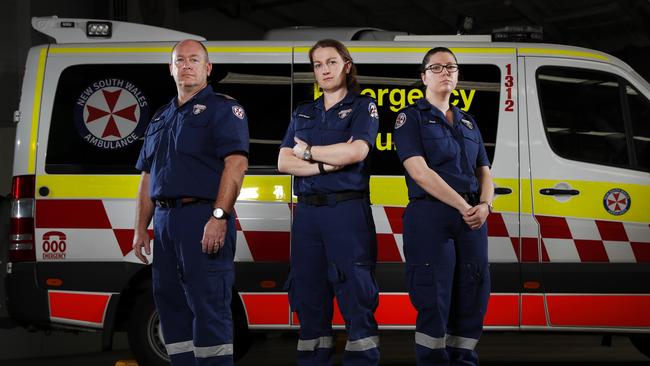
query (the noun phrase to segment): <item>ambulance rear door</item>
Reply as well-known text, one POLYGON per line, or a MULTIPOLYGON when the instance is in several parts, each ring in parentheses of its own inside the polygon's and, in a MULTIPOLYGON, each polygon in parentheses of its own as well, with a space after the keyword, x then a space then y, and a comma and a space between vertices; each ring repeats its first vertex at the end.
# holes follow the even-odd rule
POLYGON ((521 50, 526 80, 528 145, 530 156, 530 177, 522 177, 522 184, 529 185, 532 201, 533 222, 529 222, 524 240, 541 256, 544 297, 549 327, 579 329, 601 328, 626 330, 650 328, 650 235, 650 176, 649 172, 650 110, 648 83, 603 53, 539 49, 521 50))

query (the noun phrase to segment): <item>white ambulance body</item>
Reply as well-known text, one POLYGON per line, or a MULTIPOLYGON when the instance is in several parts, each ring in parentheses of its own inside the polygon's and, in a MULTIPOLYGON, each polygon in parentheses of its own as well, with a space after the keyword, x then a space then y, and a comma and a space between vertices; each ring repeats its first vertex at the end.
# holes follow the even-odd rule
MULTIPOLYGON (((498 43, 455 36, 445 40, 402 37, 390 42, 346 42, 357 65, 362 92, 377 99, 381 126, 372 158, 371 198, 378 242, 377 278, 381 291, 377 318, 382 328, 413 330, 416 316, 405 289, 401 216, 407 201, 403 170, 392 145, 392 126, 399 109, 423 97, 418 68, 425 52, 433 46, 447 46, 455 52, 461 66, 459 85, 451 102, 475 116, 486 143, 496 185, 495 212, 489 218, 489 256, 493 288, 485 323, 487 330, 583 331, 607 334, 628 333, 639 350, 650 354, 650 85, 622 61, 598 51, 548 44, 498 43)), ((164 364, 165 354, 151 297, 150 268, 137 261, 131 250, 138 173, 134 167, 149 117, 176 94, 167 68, 174 40, 199 37, 121 22, 101 22, 91 29, 112 35, 87 37, 92 21, 76 19, 34 18, 35 28, 56 38, 56 43, 34 47, 29 52, 23 85, 16 136, 7 287, 8 308, 16 324, 41 329, 102 330, 108 348, 113 330, 127 330, 132 348, 141 362, 164 364)), ((216 91, 238 98, 248 114, 251 143, 250 168, 235 208, 237 216, 236 288, 232 307, 235 318, 236 352, 241 355, 247 350, 249 330, 294 329, 300 327, 282 288, 289 269, 290 228, 293 203, 291 177, 275 171, 278 148, 296 103, 317 96, 307 54, 311 42, 206 42, 214 70, 210 80, 216 91)), ((333 324, 344 325, 337 310, 333 324)))

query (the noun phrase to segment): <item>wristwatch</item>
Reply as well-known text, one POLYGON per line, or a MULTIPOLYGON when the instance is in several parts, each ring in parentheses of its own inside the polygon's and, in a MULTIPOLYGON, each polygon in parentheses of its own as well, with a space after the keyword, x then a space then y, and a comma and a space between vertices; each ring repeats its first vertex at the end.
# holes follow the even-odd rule
POLYGON ((218 207, 213 210, 212 216, 218 220, 225 220, 229 219, 230 215, 221 208, 218 207))
POLYGON ((311 150, 311 146, 309 144, 305 149, 303 153, 303 160, 310 161, 312 158, 311 150))

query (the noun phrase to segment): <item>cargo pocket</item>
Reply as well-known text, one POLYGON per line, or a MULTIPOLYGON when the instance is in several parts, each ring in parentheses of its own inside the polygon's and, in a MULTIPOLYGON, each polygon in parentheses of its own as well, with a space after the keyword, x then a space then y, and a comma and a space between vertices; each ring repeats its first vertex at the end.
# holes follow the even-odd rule
POLYGON ((212 299, 211 306, 215 308, 218 313, 223 314, 230 314, 230 308, 225 305, 231 303, 233 279, 234 279, 234 272, 227 270, 209 270, 208 273, 209 288, 207 296, 212 299))
POLYGON ((485 309, 483 297, 486 297, 481 290, 484 279, 483 277, 485 272, 486 271, 481 269, 478 263, 474 261, 461 263, 459 272, 458 274, 459 282, 457 286, 457 294, 460 298, 460 305, 458 309, 459 316, 466 317, 477 313, 485 309))
POLYGON ((371 263, 355 263, 353 268, 355 279, 356 291, 356 296, 361 308, 374 312, 378 305, 378 295, 379 291, 374 272, 375 265, 371 263))
POLYGON ((407 264, 407 286, 409 293, 410 299, 414 307, 419 311, 436 307, 436 285, 433 270, 429 263, 423 264, 407 264))
POLYGON ((290 274, 286 281, 285 282, 283 288, 284 291, 287 291, 288 298, 290 306, 291 311, 297 313, 299 310, 298 304, 295 298, 295 285, 294 283, 295 281, 290 274))

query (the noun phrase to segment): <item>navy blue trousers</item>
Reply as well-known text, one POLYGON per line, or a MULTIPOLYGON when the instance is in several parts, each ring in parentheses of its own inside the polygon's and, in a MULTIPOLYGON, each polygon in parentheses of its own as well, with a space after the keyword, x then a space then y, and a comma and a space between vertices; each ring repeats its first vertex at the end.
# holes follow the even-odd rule
POLYGON ((211 216, 212 208, 211 204, 193 204, 182 207, 168 209, 156 208, 154 216, 154 244, 152 270, 153 290, 155 303, 160 319, 164 341, 173 365, 233 365, 232 317, 230 308, 234 278, 233 261, 236 236, 234 218, 229 219, 226 238, 224 247, 215 254, 208 255, 201 251, 201 241, 205 224, 211 216))
POLYGON ((416 356, 418 365, 478 365, 478 356, 474 349, 481 335, 490 292, 490 280, 487 250, 487 223, 478 230, 471 230, 464 222, 457 210, 441 202, 419 200, 408 204, 403 219, 404 229, 403 233, 404 251, 407 268, 407 286, 411 301, 418 313, 416 324, 416 356))
POLYGON ((374 312, 378 304, 378 288, 374 276, 374 267, 376 263, 376 239, 375 228, 369 203, 366 199, 355 199, 328 206, 315 206, 299 203, 294 216, 291 251, 291 271, 287 285, 291 306, 297 313, 301 325, 298 346, 298 365, 330 365, 334 347, 332 326, 333 308, 333 297, 335 296, 345 322, 348 338, 343 359, 343 365, 377 365, 379 361, 378 335, 374 312))

